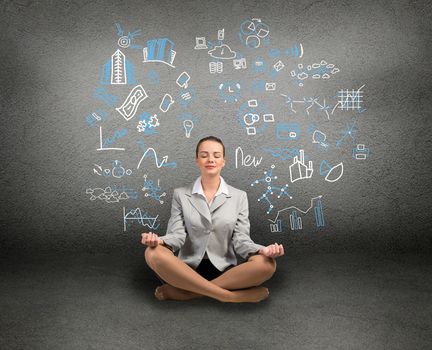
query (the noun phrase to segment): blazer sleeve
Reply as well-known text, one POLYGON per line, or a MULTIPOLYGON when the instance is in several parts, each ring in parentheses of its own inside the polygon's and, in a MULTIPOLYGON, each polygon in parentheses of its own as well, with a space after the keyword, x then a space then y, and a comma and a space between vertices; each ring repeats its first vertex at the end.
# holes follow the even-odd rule
POLYGON ((185 241, 187 233, 185 228, 183 212, 178 192, 177 190, 174 190, 171 211, 171 215, 167 227, 166 235, 160 237, 164 242, 172 248, 174 252, 180 249, 183 245, 185 241))
POLYGON ((250 237, 250 229, 249 214, 248 201, 246 192, 242 192, 242 195, 240 200, 238 218, 234 230, 232 239, 235 251, 240 256, 245 259, 251 254, 256 253, 265 246, 258 244, 254 243, 250 237))

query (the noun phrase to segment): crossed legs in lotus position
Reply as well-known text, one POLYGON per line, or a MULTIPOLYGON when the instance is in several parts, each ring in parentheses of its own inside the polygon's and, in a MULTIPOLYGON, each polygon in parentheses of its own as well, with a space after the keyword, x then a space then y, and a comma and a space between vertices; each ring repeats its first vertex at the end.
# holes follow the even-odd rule
POLYGON ((205 296, 213 298, 223 302, 258 302, 267 298, 269 294, 268 289, 260 285, 265 281, 272 277, 276 269, 276 264, 275 259, 260 254, 251 256, 248 261, 231 268, 218 277, 210 281, 203 277, 180 259, 174 255, 172 251, 162 245, 158 245, 154 247, 147 247, 145 251, 145 259, 150 268, 166 283, 156 289, 155 296, 160 300, 172 299, 173 300, 187 300, 199 297, 205 296))

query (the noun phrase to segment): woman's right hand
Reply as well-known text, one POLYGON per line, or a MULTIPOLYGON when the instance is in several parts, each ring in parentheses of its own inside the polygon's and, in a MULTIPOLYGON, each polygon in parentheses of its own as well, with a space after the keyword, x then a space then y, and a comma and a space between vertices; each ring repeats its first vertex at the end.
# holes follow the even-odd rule
POLYGON ((147 232, 149 233, 143 233, 141 234, 142 238, 141 243, 150 247, 154 247, 158 245, 158 244, 162 244, 164 243, 162 239, 159 238, 157 234, 152 232, 147 232))

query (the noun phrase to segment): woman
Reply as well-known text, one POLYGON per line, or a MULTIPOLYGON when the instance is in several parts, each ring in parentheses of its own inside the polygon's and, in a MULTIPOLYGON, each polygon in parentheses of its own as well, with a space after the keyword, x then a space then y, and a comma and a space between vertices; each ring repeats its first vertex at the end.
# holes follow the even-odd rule
POLYGON ((147 245, 145 252, 145 259, 150 268, 166 283, 156 288, 155 295, 159 300, 173 299, 178 300, 186 300, 198 297, 207 296, 223 302, 258 302, 269 297, 268 289, 260 285, 274 274, 276 267, 275 258, 284 254, 283 246, 276 243, 266 247, 252 242, 249 232, 248 204, 246 192, 240 190, 226 184, 220 174, 225 164, 225 148, 221 140, 212 135, 199 141, 196 148, 196 162, 201 174, 194 184, 186 187, 175 189, 173 196, 171 215, 165 236, 158 237, 154 232, 142 233, 142 244, 147 245), (235 253, 248 260, 238 266, 235 253), (178 257, 173 254, 179 250, 178 257))

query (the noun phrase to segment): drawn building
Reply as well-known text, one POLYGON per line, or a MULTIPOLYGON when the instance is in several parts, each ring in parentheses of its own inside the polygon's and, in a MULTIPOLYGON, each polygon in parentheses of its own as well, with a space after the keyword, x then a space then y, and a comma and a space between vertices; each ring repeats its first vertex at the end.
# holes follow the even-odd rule
POLYGON ((160 39, 155 39, 147 41, 147 47, 143 47, 143 62, 161 62, 173 67, 173 64, 176 53, 173 49, 174 48, 174 44, 170 39, 166 38, 158 38, 160 39))
POLYGON ((117 85, 132 84, 136 84, 135 70, 133 65, 125 56, 120 50, 115 51, 110 59, 106 61, 102 68, 102 72, 100 82, 103 85, 117 85))

